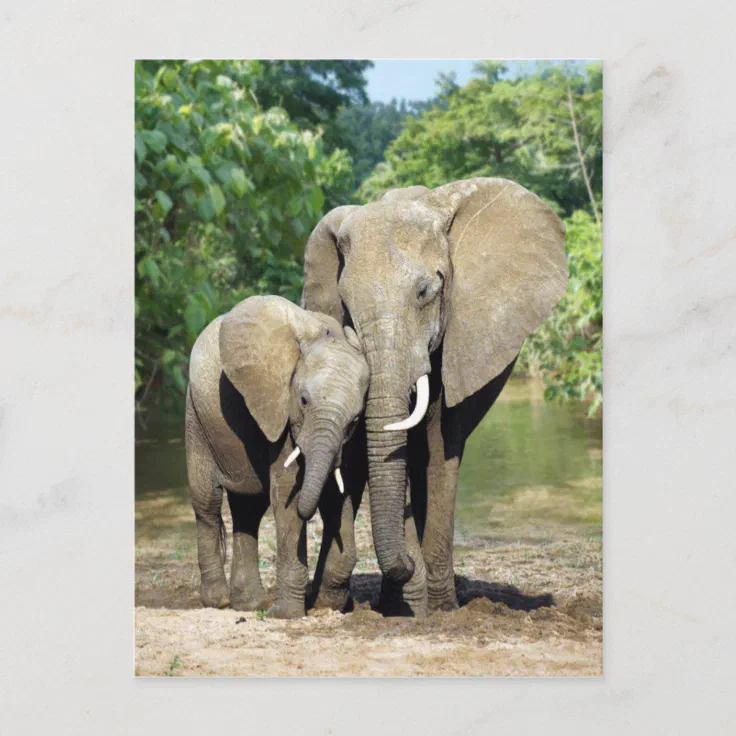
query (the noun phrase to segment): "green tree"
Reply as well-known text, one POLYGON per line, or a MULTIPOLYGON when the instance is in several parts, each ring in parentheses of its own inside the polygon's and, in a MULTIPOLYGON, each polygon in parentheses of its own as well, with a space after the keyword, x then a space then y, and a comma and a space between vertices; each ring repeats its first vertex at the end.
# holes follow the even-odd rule
MULTIPOLYGON (((594 192, 600 193, 602 177, 602 78, 600 64, 580 69, 542 63, 533 75, 516 79, 502 78, 507 68, 497 61, 476 65, 476 72, 482 75, 459 89, 440 79, 442 105, 436 105, 418 117, 407 118, 405 129, 387 149, 386 160, 394 174, 389 180, 383 169, 378 175, 387 188, 417 184, 435 187, 452 180, 480 176, 498 176, 512 179, 533 190, 565 214, 592 204, 585 178, 587 174, 594 192), (570 112, 570 97, 573 101, 574 119, 570 112)), ((363 201, 378 188, 368 177, 358 195, 363 201)))
POLYGON ((346 148, 344 131, 337 122, 337 113, 342 108, 368 104, 365 74, 374 62, 363 60, 265 60, 253 63, 258 64, 258 73, 253 86, 253 92, 262 107, 268 108, 276 106, 284 109, 295 124, 303 129, 315 130, 321 127, 324 132, 324 140, 329 151, 338 147, 346 148))
POLYGON ((409 108, 404 100, 399 104, 394 100, 390 103, 375 102, 363 105, 355 105, 342 108, 337 116, 336 124, 341 130, 340 136, 353 159, 354 189, 371 173, 378 163, 382 161, 387 147, 401 132, 405 119, 409 113, 409 108))
POLYGON ((569 290, 549 320, 526 342, 518 368, 545 376, 548 397, 586 399, 593 414, 600 409, 602 327, 601 298, 602 79, 601 64, 585 66, 541 62, 530 75, 510 78, 503 62, 488 61, 475 65, 476 77, 460 88, 450 76, 438 79, 439 93, 430 106, 416 115, 406 117, 402 131, 386 149, 385 158, 361 184, 356 197, 361 203, 376 200, 388 189, 418 184, 433 188, 454 180, 476 177, 501 177, 513 179, 545 199, 566 221, 570 279, 569 290))
POLYGON ((593 216, 585 210, 578 210, 566 220, 566 245, 570 278, 567 290, 548 320, 525 342, 517 365, 520 370, 543 377, 546 384, 546 397, 587 401, 589 414, 596 416, 602 405, 602 254, 600 229, 593 216))
POLYGON ((185 386, 188 352, 203 326, 249 294, 276 293, 297 301, 301 292, 303 244, 324 210, 325 191, 336 190, 352 179, 349 155, 337 148, 327 155, 320 131, 300 130, 281 107, 262 108, 252 90, 263 84, 263 67, 258 61, 149 61, 136 63, 135 130, 136 386, 137 407, 141 412, 156 398, 180 403, 185 386))

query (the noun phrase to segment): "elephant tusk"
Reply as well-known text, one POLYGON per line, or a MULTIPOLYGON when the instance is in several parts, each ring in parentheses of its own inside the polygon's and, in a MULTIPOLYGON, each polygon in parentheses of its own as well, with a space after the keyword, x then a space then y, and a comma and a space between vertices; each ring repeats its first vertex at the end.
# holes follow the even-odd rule
POLYGON ((340 492, 342 495, 345 492, 343 480, 339 468, 336 468, 334 472, 334 476, 340 492))
POLYGON ((284 464, 284 468, 288 468, 292 463, 300 454, 300 449, 297 445, 295 448, 286 460, 284 464))
POLYGON ((429 402, 429 382, 428 375, 424 374, 418 380, 416 385, 417 391, 417 398, 414 410, 408 418, 399 422, 385 426, 383 430, 390 431, 407 430, 419 424, 423 418, 427 410, 429 402))

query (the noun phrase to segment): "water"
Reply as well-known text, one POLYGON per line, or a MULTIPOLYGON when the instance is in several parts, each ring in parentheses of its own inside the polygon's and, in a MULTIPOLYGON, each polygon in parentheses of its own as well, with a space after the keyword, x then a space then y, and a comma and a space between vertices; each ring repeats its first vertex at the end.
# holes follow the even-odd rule
POLYGON ((503 391, 496 404, 486 416, 468 441, 460 471, 456 511, 456 526, 461 535, 492 537, 535 537, 560 533, 560 528, 600 536, 601 516, 602 425, 601 419, 588 419, 585 405, 577 403, 558 404, 544 401, 542 383, 534 380, 512 379, 503 391))
MULTIPOLYGON (((490 540, 542 539, 570 532, 599 536, 601 527, 601 421, 588 419, 584 405, 545 403, 541 382, 513 378, 467 443, 459 478, 456 513, 457 538, 461 542, 474 538, 490 540)), ((174 503, 188 504, 182 419, 151 424, 145 437, 136 443, 136 496, 140 499, 164 496, 174 503)), ((138 519, 138 525, 145 525, 148 520, 138 519)))

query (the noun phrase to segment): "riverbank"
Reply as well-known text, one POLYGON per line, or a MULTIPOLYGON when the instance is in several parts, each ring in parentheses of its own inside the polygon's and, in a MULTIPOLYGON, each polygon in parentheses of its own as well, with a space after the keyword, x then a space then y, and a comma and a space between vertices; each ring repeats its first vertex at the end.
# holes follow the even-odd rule
MULTIPOLYGON (((544 401, 540 382, 513 378, 467 443, 458 485, 454 558, 460 609, 421 620, 384 618, 370 609, 379 592, 380 578, 372 543, 367 495, 355 522, 359 560, 352 579, 355 612, 344 614, 315 610, 302 620, 280 621, 252 613, 200 608, 194 515, 188 500, 181 422, 170 422, 136 442, 136 673, 140 675, 467 676, 601 675, 602 666, 601 422, 587 418, 585 407, 572 402, 562 405, 544 401)), ((270 510, 261 526, 260 555, 261 575, 272 597, 275 580, 275 531, 270 510)), ((318 514, 308 525, 310 573, 314 571, 322 531, 318 514)), ((223 516, 230 525, 226 502, 223 516)))
MULTIPOLYGON (((567 532, 550 536, 541 529, 509 529, 495 543, 467 538, 455 551, 459 610, 434 614, 425 620, 385 618, 370 609, 378 593, 380 578, 372 547, 368 509, 364 502, 356 526, 359 560, 351 585, 357 605, 351 614, 314 610, 303 620, 289 621, 272 620, 262 614, 200 608, 198 596, 198 574, 193 512, 178 493, 164 491, 139 498, 136 503, 136 674, 144 676, 287 676, 477 676, 602 675, 602 552, 600 538, 567 532)), ((271 596, 275 580, 275 529, 270 511, 264 521, 261 539, 261 574, 271 596)), ((313 573, 322 529, 318 516, 308 525, 310 568, 313 573)), ((226 526, 231 525, 225 504, 226 526)))

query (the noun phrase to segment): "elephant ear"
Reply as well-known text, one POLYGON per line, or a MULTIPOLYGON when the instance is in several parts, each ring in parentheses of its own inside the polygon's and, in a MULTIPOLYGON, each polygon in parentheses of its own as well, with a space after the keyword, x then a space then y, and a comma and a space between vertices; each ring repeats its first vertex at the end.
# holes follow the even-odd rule
POLYGON ((301 302, 301 306, 305 309, 326 314, 337 320, 340 324, 344 324, 342 303, 337 289, 340 263, 337 245, 337 234, 345 218, 359 207, 351 205, 334 208, 319 222, 311 234, 306 248, 304 262, 304 284, 301 302))
POLYGON ((319 323, 294 304, 278 296, 253 296, 241 302, 225 315, 220 326, 219 339, 220 356, 225 374, 245 400, 248 409, 269 441, 275 442, 283 431, 288 418, 290 383, 300 355, 300 341, 321 328, 319 323))
POLYGON ((548 317, 566 289, 568 272, 565 250, 564 224, 541 199, 514 182, 493 178, 478 178, 451 183, 433 190, 423 201, 442 210, 449 224, 448 240, 453 271, 444 344, 442 373, 447 406, 454 406, 477 391, 494 378, 518 355, 524 339, 548 317))

